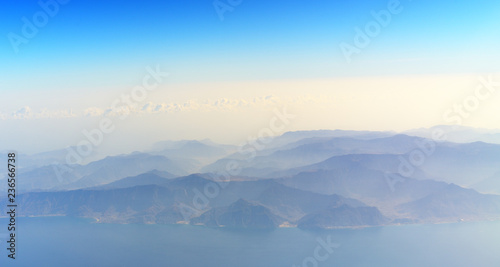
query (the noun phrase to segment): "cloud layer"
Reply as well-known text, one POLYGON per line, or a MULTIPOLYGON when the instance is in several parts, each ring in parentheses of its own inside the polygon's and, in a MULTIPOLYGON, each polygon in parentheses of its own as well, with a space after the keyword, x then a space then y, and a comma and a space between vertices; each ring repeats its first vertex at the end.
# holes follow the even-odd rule
POLYGON ((173 113, 195 111, 235 111, 238 109, 248 107, 256 107, 275 106, 282 102, 278 98, 272 95, 257 97, 250 99, 232 99, 226 98, 198 100, 199 99, 193 99, 183 102, 156 103, 152 102, 138 103, 131 105, 118 105, 114 107, 89 107, 79 111, 71 109, 53 110, 43 109, 35 111, 28 106, 22 107, 15 111, 8 113, 4 113, 0 112, 0 120, 7 120, 45 119, 63 118, 92 117, 106 116, 111 117, 120 116, 124 114, 132 115, 137 114, 173 113))

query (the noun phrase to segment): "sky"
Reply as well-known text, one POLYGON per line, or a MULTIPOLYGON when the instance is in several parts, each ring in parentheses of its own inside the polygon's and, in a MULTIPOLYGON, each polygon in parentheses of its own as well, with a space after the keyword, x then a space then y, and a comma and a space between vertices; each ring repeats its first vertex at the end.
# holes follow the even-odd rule
POLYGON ((159 140, 201 139, 208 138, 221 143, 241 143, 268 126, 277 111, 293 113, 294 117, 282 131, 328 129, 377 130, 404 130, 441 124, 456 124, 484 128, 499 128, 500 97, 485 86, 499 80, 500 1, 430 1, 425 0, 315 1, 296 0, 282 1, 245 0, 115 1, 42 0, 38 1, 6 1, 0 11, 0 94, 0 150, 15 149, 31 153, 77 145, 85 136, 82 132, 99 128, 104 118, 111 119, 114 130, 106 135, 101 149, 114 152, 144 148, 159 140), (133 105, 124 106, 123 96, 135 95, 133 105), (144 79, 154 89, 142 91, 136 88, 144 86, 144 79))

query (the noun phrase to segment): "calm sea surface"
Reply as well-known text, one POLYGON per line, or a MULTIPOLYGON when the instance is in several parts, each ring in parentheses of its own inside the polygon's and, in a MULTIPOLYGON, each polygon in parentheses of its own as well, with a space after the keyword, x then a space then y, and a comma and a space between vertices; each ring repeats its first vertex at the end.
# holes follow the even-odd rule
POLYGON ((247 231, 224 229, 215 229, 185 225, 136 225, 94 224, 92 220, 63 217, 47 217, 43 218, 17 218, 18 226, 16 260, 7 259, 7 243, 5 239, 7 219, 0 219, 0 235, 2 235, 2 244, 0 248, 0 266, 164 266, 183 267, 198 266, 202 267, 289 266, 423 266, 427 267, 432 266, 500 266, 500 222, 460 223, 453 224, 396 226, 348 230, 307 231, 294 228, 283 228, 270 231, 247 231))

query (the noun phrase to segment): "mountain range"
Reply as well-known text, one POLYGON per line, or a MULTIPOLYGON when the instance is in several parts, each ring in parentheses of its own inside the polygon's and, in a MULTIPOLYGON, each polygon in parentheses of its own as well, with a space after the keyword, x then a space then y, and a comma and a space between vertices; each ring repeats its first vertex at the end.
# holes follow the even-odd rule
MULTIPOLYGON (((277 227, 325 228, 360 227, 408 223, 434 223, 500 219, 500 144, 485 142, 485 134, 492 138, 496 133, 472 129, 441 127, 455 142, 448 139, 434 140, 422 129, 401 133, 328 130, 289 132, 274 138, 253 156, 241 152, 241 148, 230 145, 220 145, 207 140, 163 141, 142 152, 106 157, 84 165, 63 163, 61 150, 31 156, 25 155, 24 163, 18 171, 18 194, 16 198, 21 216, 63 215, 95 218, 100 223, 155 223, 204 225, 210 227, 225 227, 271 229, 277 227)), ((0 203, 3 210, 7 203, 0 203)))

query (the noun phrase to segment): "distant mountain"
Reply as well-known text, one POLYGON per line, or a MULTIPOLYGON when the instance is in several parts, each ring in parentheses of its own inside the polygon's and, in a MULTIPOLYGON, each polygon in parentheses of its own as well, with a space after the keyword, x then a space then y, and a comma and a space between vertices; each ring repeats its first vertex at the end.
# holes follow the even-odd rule
MULTIPOLYGON (((352 154, 348 155, 335 156, 315 164, 293 168, 283 171, 271 173, 269 177, 290 177, 303 172, 312 172, 322 170, 348 170, 361 168, 378 171, 385 173, 399 173, 401 164, 401 159, 405 155, 383 154, 352 154)), ((416 167, 410 178, 421 179, 430 179, 429 175, 416 167)))
MULTIPOLYGON (((22 161, 22 165, 23 169, 28 170, 49 165, 56 164, 67 164, 67 157, 71 154, 71 150, 75 151, 78 149, 75 147, 67 147, 67 148, 48 151, 32 154, 19 154, 18 156, 22 161)), ((100 154, 98 150, 94 150, 92 154, 88 156, 83 158, 81 164, 86 164, 90 162, 102 159, 104 156, 100 154)))
POLYGON ((404 134, 415 136, 418 136, 426 138, 432 138, 432 133, 438 131, 443 133, 446 137, 446 141, 460 143, 483 142, 495 144, 500 144, 500 129, 481 129, 470 127, 455 125, 439 125, 429 128, 422 128, 405 131, 404 134))
POLYGON ((427 158, 424 164, 419 168, 437 180, 449 183, 454 183, 462 186, 474 188, 474 185, 482 181, 491 177, 500 171, 500 145, 479 142, 465 144, 451 143, 443 143, 437 146, 435 152, 427 158))
POLYGON ((429 180, 420 180, 402 177, 392 173, 387 174, 381 171, 368 169, 363 167, 358 168, 327 170, 322 170, 311 172, 304 172, 292 177, 277 179, 277 181, 289 187, 312 192, 319 194, 330 195, 334 194, 353 199, 359 200, 368 205, 377 207, 386 216, 393 218, 404 218, 405 216, 396 209, 397 205, 420 199, 445 187, 446 183, 429 180))
POLYGON ((155 151, 159 151, 163 150, 174 149, 187 148, 194 145, 196 147, 216 147, 228 150, 234 149, 234 145, 219 144, 214 142, 209 139, 206 139, 202 140, 182 140, 176 141, 168 140, 156 142, 156 143, 152 145, 152 150, 155 151))
MULTIPOLYGON (((53 192, 33 192, 18 195, 19 215, 66 215, 97 218, 100 222, 129 223, 184 223, 203 224, 209 226, 254 227, 264 228, 275 227, 285 222, 305 228, 323 228, 380 225, 393 222, 447 222, 459 219, 487 219, 500 217, 500 196, 484 195, 469 189, 430 180, 407 179, 395 184, 393 192, 382 174, 377 171, 360 168, 357 172, 333 170, 317 172, 308 174, 302 173, 295 177, 254 181, 236 181, 219 184, 203 175, 193 175, 172 179, 168 179, 149 173, 123 179, 103 187, 77 190, 53 192)), ((7 203, 3 200, 0 204, 3 213, 7 203)))
POLYGON ((89 188, 87 189, 113 189, 133 187, 143 185, 160 185, 165 184, 168 180, 176 177, 176 176, 167 172, 160 172, 155 170, 155 171, 148 172, 137 176, 127 177, 111 183, 97 187, 89 188))
POLYGON ((18 155, 22 157, 24 168, 31 169, 57 163, 63 164, 66 163, 66 157, 68 154, 68 150, 64 149, 56 150, 38 153, 30 155, 22 155, 24 154, 18 155))
MULTIPOLYGON (((291 176, 295 175, 301 172, 307 172, 319 170, 346 169, 362 166, 371 169, 392 173, 401 173, 402 169, 404 174, 410 174, 409 178, 424 179, 431 179, 448 183, 454 183, 465 187, 469 187, 480 190, 485 190, 479 186, 480 182, 490 178, 500 172, 500 145, 479 142, 463 144, 444 142, 440 143, 435 143, 432 152, 428 155, 421 151, 419 147, 414 148, 409 152, 402 154, 393 153, 395 154, 372 153, 371 154, 359 153, 348 155, 335 156, 321 162, 315 164, 282 170, 275 171, 267 174, 268 177, 291 176), (411 159, 414 153, 421 153, 418 155, 423 155, 423 162, 418 164, 412 164, 411 159)), ((394 136, 395 142, 399 146, 403 146, 399 142, 412 144, 430 142, 428 140, 416 137, 409 138, 402 136, 394 136)), ((500 194, 499 190, 493 192, 500 194)), ((411 148, 410 144, 405 148, 411 148)))
MULTIPOLYGON (((122 155, 109 157, 84 165, 71 165, 59 164, 44 166, 28 170, 21 168, 18 169, 18 175, 24 179, 19 179, 17 184, 19 192, 36 191, 79 189, 107 184, 129 176, 133 176, 154 170, 167 172, 174 176, 182 176, 190 173, 185 170, 194 168, 188 160, 172 160, 163 156, 147 154, 148 153, 134 153, 127 155, 122 155)), ((5 188, 6 183, 0 183, 0 189, 5 188)))
POLYGON ((83 177, 70 184, 60 187, 55 187, 58 189, 77 189, 106 184, 130 176, 138 175, 153 170, 167 171, 175 176, 186 175, 188 172, 183 169, 189 166, 189 163, 181 162, 169 159, 165 157, 156 155, 152 155, 145 153, 132 153, 134 154, 110 157, 79 167, 76 171, 83 177))
POLYGON ((150 173, 146 173, 135 177, 129 177, 101 187, 68 191, 50 192, 34 192, 22 194, 17 197, 18 204, 22 206, 19 215, 66 215, 97 218, 102 222, 129 223, 177 223, 181 221, 190 221, 195 224, 204 224, 212 226, 221 225, 235 227, 255 227, 264 228, 275 227, 286 221, 292 224, 307 214, 331 207, 336 207, 346 204, 356 207, 366 206, 361 202, 336 195, 323 195, 290 188, 270 180, 227 183, 217 196, 211 199, 202 194, 207 185, 215 185, 214 181, 209 180, 201 175, 193 175, 169 180, 150 173), (207 200, 205 207, 193 206, 194 201, 203 204, 203 197, 207 200), (243 196, 249 200, 240 200, 243 196), (192 208, 199 209, 192 213, 192 208))
MULTIPOLYGON (((22 193, 32 191, 40 191, 52 189, 56 186, 66 185, 77 181, 81 176, 75 171, 80 165, 72 165, 72 166, 57 164, 45 166, 25 170, 21 165, 21 167, 17 169, 17 177, 23 177, 23 179, 17 179, 17 184, 16 184, 18 193, 22 193)), ((6 181, 5 182, 0 183, 0 190, 6 191, 7 185, 6 181)))
POLYGON ((290 222, 295 222, 307 214, 321 211, 331 207, 336 207, 347 204, 353 207, 367 206, 360 201, 343 197, 339 195, 328 195, 315 193, 288 187, 277 183, 270 186, 259 195, 256 199, 257 202, 271 209, 276 214, 286 219, 290 222))
POLYGON ((202 168, 203 172, 217 172, 225 169, 229 162, 236 163, 241 170, 240 175, 264 178, 274 178, 295 175, 300 172, 327 169, 334 161, 337 169, 363 164, 370 168, 392 173, 401 173, 402 169, 407 171, 403 175, 418 179, 431 179, 473 188, 485 192, 500 193, 498 189, 486 191, 485 185, 481 187, 480 182, 489 179, 500 171, 500 145, 481 142, 467 143, 436 142, 432 140, 419 137, 403 135, 399 134, 387 137, 370 139, 359 139, 350 137, 334 138, 317 137, 313 138, 307 138, 278 147, 274 146, 258 152, 253 158, 248 155, 245 159, 242 154, 228 156, 202 168), (412 163, 415 159, 419 160, 423 154, 422 163, 412 163), (360 162, 348 162, 359 158, 360 162))
POLYGON ((429 221, 441 221, 460 220, 495 219, 500 219, 500 196, 496 195, 489 195, 481 194, 471 189, 465 189, 455 185, 451 184, 444 188, 420 199, 398 206, 400 212, 405 213, 408 217, 420 220, 429 221))
MULTIPOLYGON (((349 137, 321 138, 312 138, 302 139, 296 142, 290 143, 279 149, 273 148, 260 151, 255 158, 247 159, 241 159, 232 155, 202 168, 203 172, 210 172, 224 170, 228 162, 236 160, 243 169, 241 174, 250 176, 265 177, 272 173, 291 168, 308 165, 320 162, 334 156, 356 154, 402 154, 407 153, 418 147, 418 141, 423 138, 412 137, 404 135, 395 135, 395 136, 371 139, 360 139, 349 137)), ((379 136, 373 134, 369 136, 379 136)))
POLYGON ((222 227, 220 226, 238 228, 255 228, 259 229, 274 228, 278 226, 286 220, 274 214, 267 208, 259 204, 250 202, 244 199, 240 199, 227 207, 214 208, 191 220, 191 224, 199 224, 212 227, 222 227))
POLYGON ((312 138, 320 138, 325 137, 329 138, 342 137, 349 137, 359 139, 372 139, 384 137, 388 137, 397 133, 393 132, 388 132, 366 131, 361 131, 339 130, 316 130, 314 131, 293 131, 287 132, 278 137, 274 138, 272 144, 268 147, 281 147, 286 145, 292 143, 305 139, 312 138))
MULTIPOLYGON (((234 153, 235 147, 215 144, 207 140, 166 142, 158 143, 155 152, 147 153, 135 152, 130 154, 109 157, 84 165, 66 165, 58 164, 18 169, 17 193, 16 198, 19 205, 19 215, 64 215, 96 218, 100 222, 123 223, 185 223, 244 228, 273 228, 281 225, 317 228, 354 227, 406 223, 426 223, 500 219, 500 195, 488 195, 483 193, 500 193, 500 145, 482 142, 463 143, 439 142, 417 136, 380 132, 331 131, 290 132, 276 138, 250 158, 244 153, 234 153), (228 162, 236 163, 242 172, 229 175, 227 167, 228 162), (196 173, 201 162, 209 164, 204 168, 208 173, 196 173)), ((0 203, 0 213, 5 214, 6 202, 4 198, 0 203)), ((65 153, 48 153, 47 159, 65 153)), ((0 183, 0 187, 5 189, 6 183, 0 183)))
POLYGON ((165 179, 170 179, 178 177, 178 176, 173 174, 166 171, 162 171, 155 169, 148 172, 148 173, 156 175, 160 177, 167 178, 165 179))
POLYGON ((475 189, 479 192, 487 194, 496 194, 500 195, 500 171, 491 176, 491 177, 485 179, 473 185, 470 187, 475 189))
MULTIPOLYGON (((184 140, 182 141, 165 141, 159 142, 153 145, 153 149, 150 153, 164 156, 171 158, 192 159, 204 164, 210 163, 216 160, 236 151, 236 146, 217 144, 209 140, 198 141, 196 140, 184 140)), ((196 169, 192 171, 199 171, 196 169)))
POLYGON ((60 214, 82 216, 91 215, 92 212, 97 213, 104 213, 112 210, 118 212, 127 212, 127 210, 141 210, 149 207, 156 203, 162 203, 162 205, 170 205, 174 203, 170 190, 164 187, 153 185, 139 186, 129 188, 116 189, 108 190, 81 190, 50 192, 35 192, 27 193, 16 196, 16 200, 20 208, 20 215, 49 215, 60 214))

